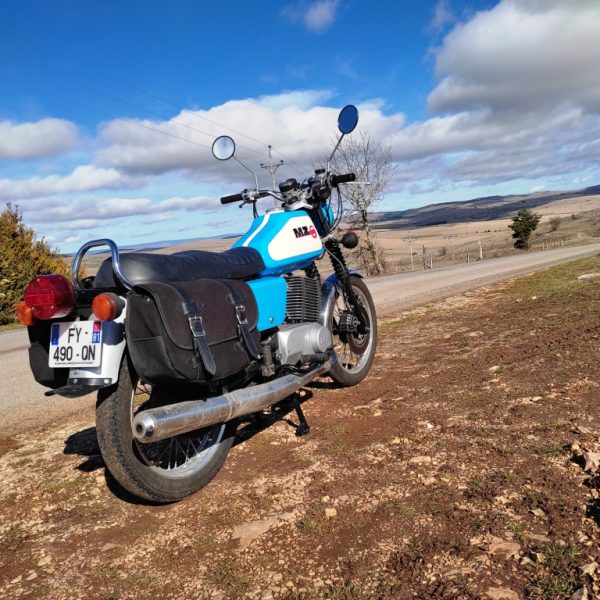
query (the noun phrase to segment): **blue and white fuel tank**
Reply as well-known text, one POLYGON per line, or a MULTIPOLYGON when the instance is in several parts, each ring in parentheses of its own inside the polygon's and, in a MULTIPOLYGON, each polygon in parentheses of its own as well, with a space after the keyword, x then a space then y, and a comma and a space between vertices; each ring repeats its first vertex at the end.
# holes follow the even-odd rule
POLYGON ((308 266, 322 255, 324 250, 319 234, 315 227, 311 218, 303 211, 285 211, 281 209, 274 209, 254 219, 252 225, 247 233, 234 243, 233 247, 252 247, 261 253, 266 268, 259 275, 264 276, 285 274, 308 266))

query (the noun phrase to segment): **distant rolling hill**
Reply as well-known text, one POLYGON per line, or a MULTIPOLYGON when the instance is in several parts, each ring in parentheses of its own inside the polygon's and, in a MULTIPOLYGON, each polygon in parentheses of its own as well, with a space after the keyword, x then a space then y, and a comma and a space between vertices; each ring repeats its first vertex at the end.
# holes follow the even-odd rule
POLYGON ((559 201, 591 196, 600 195, 600 184, 580 190, 561 192, 540 192, 523 195, 491 196, 462 201, 433 204, 418 208, 401 211, 373 212, 371 216, 376 228, 409 228, 441 224, 500 219, 511 217, 519 210, 524 208, 533 209, 559 201))

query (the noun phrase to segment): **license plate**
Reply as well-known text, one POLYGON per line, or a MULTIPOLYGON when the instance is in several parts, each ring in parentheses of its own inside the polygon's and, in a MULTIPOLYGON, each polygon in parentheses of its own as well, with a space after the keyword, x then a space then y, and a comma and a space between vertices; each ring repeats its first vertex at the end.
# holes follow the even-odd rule
POLYGON ((76 322, 61 322, 52 324, 49 351, 49 367, 53 368, 60 367, 97 367, 101 365, 102 336, 102 324, 98 321, 80 321, 76 322))

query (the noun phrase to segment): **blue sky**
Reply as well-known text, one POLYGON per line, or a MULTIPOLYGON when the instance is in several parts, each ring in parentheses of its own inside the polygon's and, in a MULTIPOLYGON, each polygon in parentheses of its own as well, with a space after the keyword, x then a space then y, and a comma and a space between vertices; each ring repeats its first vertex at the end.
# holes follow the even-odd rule
POLYGON ((594 0, 411 1, 321 0, 245 3, 73 1, 43 2, 24 1, 3 7, 0 31, 0 201, 18 203, 28 224, 67 252, 91 237, 112 237, 121 244, 243 231, 251 218, 234 207, 220 207, 217 197, 250 185, 245 172, 232 163, 217 163, 209 153, 212 138, 229 132, 238 142, 239 154, 252 168, 267 159, 267 144, 273 144, 275 158, 287 163, 277 175, 305 177, 315 157, 331 146, 339 107, 355 102, 361 110, 360 127, 391 150, 396 167, 390 187, 378 210, 399 210, 428 203, 542 189, 571 189, 599 183, 598 171, 600 4, 594 0))

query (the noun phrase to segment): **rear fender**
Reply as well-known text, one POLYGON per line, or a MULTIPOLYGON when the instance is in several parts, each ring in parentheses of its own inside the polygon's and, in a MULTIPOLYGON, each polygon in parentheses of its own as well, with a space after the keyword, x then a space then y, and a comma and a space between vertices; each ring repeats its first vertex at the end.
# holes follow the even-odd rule
MULTIPOLYGON (((113 321, 106 321, 102 323, 102 363, 100 367, 89 367, 71 368, 67 382, 69 386, 75 385, 103 387, 117 383, 121 363, 126 344, 124 325, 126 312, 125 307, 120 316, 113 321)), ((92 313, 88 320, 96 320, 96 316, 92 313)))

